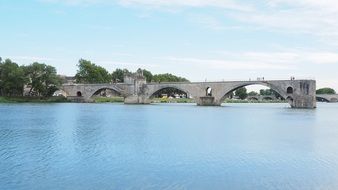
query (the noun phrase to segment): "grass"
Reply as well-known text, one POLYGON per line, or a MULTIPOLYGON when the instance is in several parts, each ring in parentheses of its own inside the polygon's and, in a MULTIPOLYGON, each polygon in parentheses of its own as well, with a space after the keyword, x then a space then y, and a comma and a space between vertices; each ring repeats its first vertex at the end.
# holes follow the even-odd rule
POLYGON ((0 103, 55 103, 70 102, 64 97, 31 97, 27 97, 24 96, 20 97, 0 97, 0 103))
POLYGON ((223 102, 226 103, 287 103, 287 101, 279 100, 258 100, 260 101, 256 100, 248 100, 232 99, 227 99, 223 102))
POLYGON ((185 98, 170 99, 168 98, 155 98, 151 100, 154 103, 194 103, 195 101, 193 99, 185 98))
POLYGON ((122 97, 93 97, 95 103, 119 103, 123 102, 122 103, 124 102, 124 98, 122 97))
MULTIPOLYGON (((194 103, 196 102, 192 99, 184 98, 175 99, 163 98, 154 98, 153 100, 152 98, 152 103, 194 103)), ((231 99, 227 99, 223 102, 226 103, 286 103, 286 101, 276 100, 263 100, 259 101, 255 100, 245 100, 231 99)))

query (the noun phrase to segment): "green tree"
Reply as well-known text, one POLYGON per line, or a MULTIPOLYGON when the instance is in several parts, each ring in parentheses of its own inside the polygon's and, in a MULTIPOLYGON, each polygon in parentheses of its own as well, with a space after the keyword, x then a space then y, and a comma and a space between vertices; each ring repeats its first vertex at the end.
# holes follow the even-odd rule
POLYGON ((260 91, 260 95, 265 96, 269 96, 274 94, 272 90, 270 89, 261 89, 260 91))
POLYGON ((82 59, 79 60, 79 61, 77 74, 75 76, 77 84, 78 83, 106 83, 111 82, 112 77, 106 69, 100 66, 98 66, 90 61, 82 59))
POLYGON ((27 66, 23 66, 23 68, 25 75, 28 79, 28 84, 30 87, 29 95, 30 93, 30 95, 34 94, 40 96, 45 96, 45 97, 53 95, 53 93, 57 90, 61 83, 61 79, 57 74, 55 67, 50 66, 43 63, 34 62, 34 63, 27 66))
POLYGON ((259 94, 257 92, 253 91, 252 91, 248 93, 248 96, 257 96, 259 94))
POLYGON ((152 82, 153 78, 153 74, 149 71, 145 69, 143 69, 142 73, 143 71, 143 74, 144 78, 145 77, 147 82, 149 83, 152 82))
POLYGON ((248 94, 247 93, 247 89, 244 87, 240 88, 235 91, 235 96, 238 96, 241 100, 242 98, 242 100, 247 98, 248 94))
POLYGON ((26 79, 24 75, 23 69, 9 59, 4 60, 6 61, 0 63, 0 94, 4 96, 22 96, 23 94, 23 90, 26 79))
POLYGON ((3 85, 2 78, 2 59, 0 56, 0 96, 2 96, 3 87, 1 86, 3 85))
POLYGON ((327 88, 323 88, 316 90, 316 94, 336 94, 336 91, 334 89, 326 87, 327 88))
POLYGON ((113 71, 112 76, 112 80, 115 82, 124 82, 124 70, 120 69, 115 69, 117 70, 113 71))
POLYGON ((176 76, 172 74, 167 73, 165 74, 159 74, 153 75, 153 81, 156 82, 188 82, 190 81, 185 78, 176 76))

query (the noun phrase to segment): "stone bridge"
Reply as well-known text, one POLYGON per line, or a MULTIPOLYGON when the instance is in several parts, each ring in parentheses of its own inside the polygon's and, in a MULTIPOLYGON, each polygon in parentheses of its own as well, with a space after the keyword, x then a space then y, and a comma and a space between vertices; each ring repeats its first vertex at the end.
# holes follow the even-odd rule
POLYGON ((316 98, 318 101, 333 102, 338 102, 338 94, 318 94, 317 93, 316 98))
POLYGON ((168 83, 148 83, 143 79, 136 79, 127 83, 94 84, 64 84, 61 89, 69 99, 82 102, 88 102, 92 101, 91 98, 95 93, 104 89, 110 89, 115 91, 125 98, 124 101, 127 104, 149 104, 153 95, 163 89, 172 88, 180 90, 186 93, 196 101, 197 105, 206 106, 219 106, 222 104, 229 93, 239 88, 251 85, 263 85, 276 91, 280 96, 289 101, 292 108, 316 108, 316 96, 315 92, 316 88, 316 80, 286 80, 252 81, 234 81, 212 82, 200 82, 168 83))

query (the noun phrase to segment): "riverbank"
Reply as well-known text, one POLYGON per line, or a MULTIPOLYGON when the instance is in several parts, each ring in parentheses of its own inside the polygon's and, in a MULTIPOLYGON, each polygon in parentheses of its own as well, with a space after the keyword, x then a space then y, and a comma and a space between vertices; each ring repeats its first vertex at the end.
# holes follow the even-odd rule
POLYGON ((287 103, 287 101, 281 100, 248 100, 232 99, 227 99, 223 102, 226 103, 287 103))
MULTIPOLYGON (((249 100, 231 99, 228 99, 224 100, 224 103, 287 103, 287 101, 277 100, 249 100)), ((192 99, 184 98, 175 99, 161 98, 154 98, 153 100, 152 98, 152 103, 194 103, 196 102, 192 99)))
POLYGON ((70 102, 64 97, 46 97, 48 98, 42 97, 0 97, 0 103, 59 103, 70 102))
POLYGON ((154 103, 195 103, 195 101, 193 99, 185 98, 170 99, 168 98, 155 98, 151 99, 151 102, 154 103))
POLYGON ((122 103, 124 102, 124 98, 122 97, 93 97, 94 102, 97 103, 122 103))

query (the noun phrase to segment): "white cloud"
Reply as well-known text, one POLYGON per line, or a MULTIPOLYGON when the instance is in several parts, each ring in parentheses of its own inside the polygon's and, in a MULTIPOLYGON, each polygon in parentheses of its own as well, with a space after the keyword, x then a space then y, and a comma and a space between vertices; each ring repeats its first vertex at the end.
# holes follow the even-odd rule
POLYGON ((289 64, 296 65, 301 63, 322 64, 333 64, 338 63, 338 53, 329 51, 316 51, 296 50, 288 50, 290 51, 260 52, 235 52, 237 53, 231 52, 218 52, 219 54, 224 55, 230 57, 241 57, 241 59, 244 59, 250 61, 256 61, 267 62, 275 64, 289 64))
POLYGON ((159 8, 182 7, 212 7, 229 9, 247 11, 253 9, 247 4, 237 2, 239 1, 229 0, 120 0, 119 2, 124 5, 141 5, 151 7, 159 8))
POLYGON ((46 62, 54 60, 51 58, 42 57, 32 56, 8 56, 8 58, 13 60, 15 61, 22 62, 20 61, 27 62, 32 62, 30 63, 37 62, 46 62))
POLYGON ((113 60, 103 60, 101 61, 94 61, 96 64, 104 66, 115 67, 113 68, 119 67, 124 68, 128 68, 130 67, 136 69, 134 68, 142 68, 157 67, 161 65, 153 64, 146 64, 134 62, 115 61, 113 60))
POLYGON ((326 0, 322 1, 314 0, 301 0, 297 1, 287 0, 270 0, 268 3, 264 4, 265 8, 257 8, 253 11, 247 12, 237 12, 226 15, 243 23, 251 24, 256 27, 260 27, 266 30, 297 34, 310 35, 317 37, 320 40, 330 44, 335 44, 338 40, 338 4, 336 0, 326 0))
POLYGON ((210 69, 232 70, 260 70, 264 69, 273 70, 290 70, 295 69, 295 67, 291 65, 268 63, 270 62, 262 61, 249 60, 241 59, 205 59, 201 58, 179 57, 167 57, 163 59, 165 59, 169 61, 170 62, 174 62, 179 65, 184 64, 189 64, 189 65, 202 67, 210 69))
MULTIPOLYGON (((261 28, 263 30, 278 32, 292 33, 316 36, 320 40, 330 44, 337 44, 338 40, 338 4, 336 0, 286 0, 271 0, 259 1, 248 3, 247 1, 223 0, 113 0, 115 1, 107 0, 39 0, 45 2, 64 3, 72 5, 105 4, 119 4, 125 6, 140 6, 146 9, 153 9, 153 8, 174 10, 186 7, 201 8, 208 7, 227 10, 232 10, 224 12, 224 18, 232 19, 240 22, 247 27, 248 25, 253 29, 261 28)), ((191 20, 212 29, 229 29, 228 27, 224 27, 224 23, 221 22, 222 18, 216 18, 211 15, 189 20, 191 20)))
POLYGON ((315 0, 296 0, 298 1, 290 0, 270 0, 269 3, 269 5, 274 6, 289 5, 293 5, 295 7, 303 8, 320 9, 330 12, 337 12, 338 10, 338 5, 336 0, 321 0, 323 1, 315 0))
POLYGON ((209 1, 203 0, 38 0, 43 2, 58 3, 63 3, 71 5, 77 5, 100 4, 113 4, 118 3, 125 6, 144 6, 150 8, 168 8, 191 7, 213 7, 226 9, 241 10, 245 11, 246 10, 251 10, 251 7, 246 4, 242 3, 238 3, 237 1, 231 0, 207 0, 209 1))
POLYGON ((323 52, 305 51, 295 50, 293 51, 267 52, 254 52, 256 51, 248 52, 216 52, 218 59, 212 59, 196 57, 177 57, 173 56, 169 57, 163 57, 162 59, 175 64, 176 65, 189 65, 197 67, 212 69, 229 70, 242 70, 246 71, 250 70, 254 71, 263 70, 276 70, 280 71, 285 70, 293 70, 300 74, 302 70, 301 68, 305 65, 319 65, 326 64, 330 65, 338 63, 338 53, 332 52, 323 52))
POLYGON ((259 29, 269 31, 305 35, 310 35, 316 37, 319 41, 324 42, 328 45, 336 45, 338 41, 338 4, 336 0, 326 0, 322 1, 316 0, 300 0, 296 1, 292 0, 280 0, 258 1, 253 4, 249 4, 244 1, 214 0, 170 0, 120 0, 118 1, 124 5, 144 5, 145 7, 166 8, 193 7, 212 7, 220 9, 228 9, 233 10, 225 12, 224 18, 229 18, 242 23, 242 27, 229 27, 221 22, 222 18, 216 18, 211 15, 207 16, 200 16, 194 19, 188 19, 194 22, 211 29, 221 30, 222 29, 244 28, 259 29))
POLYGON ((38 0, 42 2, 53 3, 64 3, 70 5, 84 5, 96 3, 102 2, 99 0, 38 0))

